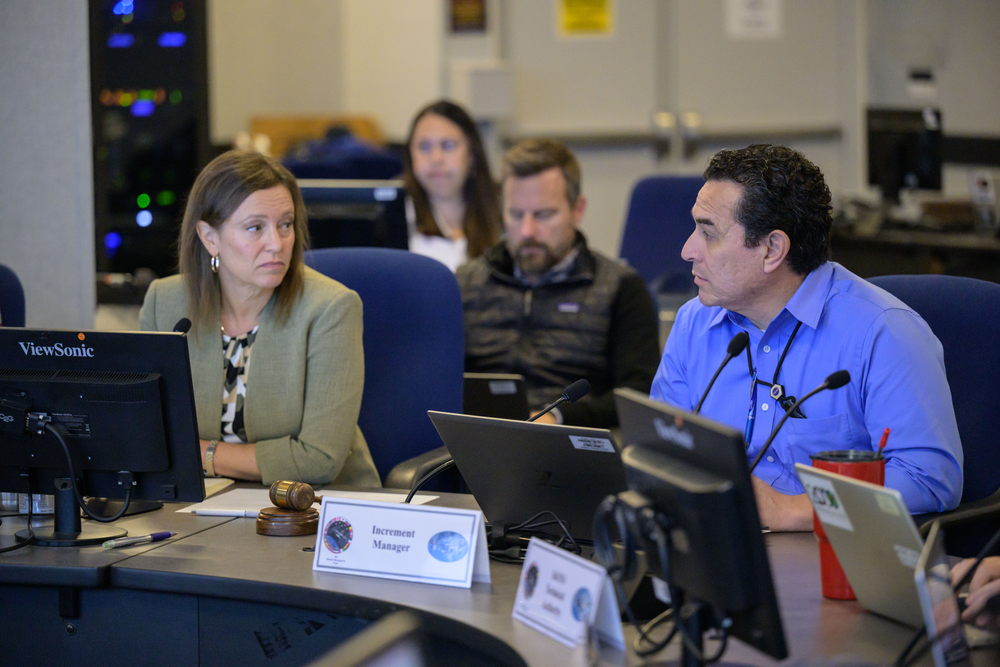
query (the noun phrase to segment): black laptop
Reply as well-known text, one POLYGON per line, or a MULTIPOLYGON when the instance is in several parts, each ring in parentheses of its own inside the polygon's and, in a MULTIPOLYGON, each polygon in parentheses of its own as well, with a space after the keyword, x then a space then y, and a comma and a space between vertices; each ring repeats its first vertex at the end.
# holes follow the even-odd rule
MULTIPOLYGON (((626 488, 619 447, 609 430, 518 421, 431 411, 427 412, 490 525, 494 535, 504 532, 548 509, 566 524, 574 540, 591 541, 593 515, 599 503, 609 494, 617 494, 626 488)), ((547 526, 542 530, 557 536, 562 533, 557 527, 547 526)))
POLYGON ((524 376, 517 374, 489 373, 476 373, 466 372, 464 376, 463 410, 464 414, 525 421, 530 416, 524 376))

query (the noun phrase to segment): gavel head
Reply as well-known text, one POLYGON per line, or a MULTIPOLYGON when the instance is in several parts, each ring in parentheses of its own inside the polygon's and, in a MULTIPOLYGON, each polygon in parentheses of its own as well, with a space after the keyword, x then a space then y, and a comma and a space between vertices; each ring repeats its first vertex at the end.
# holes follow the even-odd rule
POLYGON ((272 484, 269 491, 270 500, 275 506, 288 509, 302 511, 311 507, 316 497, 313 488, 308 484, 299 482, 280 480, 272 484))

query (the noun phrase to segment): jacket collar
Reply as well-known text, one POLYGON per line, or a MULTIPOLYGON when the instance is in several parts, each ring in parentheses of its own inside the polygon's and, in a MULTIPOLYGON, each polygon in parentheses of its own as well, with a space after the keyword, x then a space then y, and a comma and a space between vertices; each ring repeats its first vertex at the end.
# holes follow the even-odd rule
MULTIPOLYGON (((584 236, 581 232, 577 231, 574 249, 578 251, 576 259, 564 278, 550 281, 540 280, 538 286, 557 283, 593 281, 596 271, 596 261, 589 249, 584 236)), ((506 242, 502 240, 484 253, 484 258, 493 277, 504 283, 526 287, 527 285, 514 276, 514 261, 506 246, 506 242)))

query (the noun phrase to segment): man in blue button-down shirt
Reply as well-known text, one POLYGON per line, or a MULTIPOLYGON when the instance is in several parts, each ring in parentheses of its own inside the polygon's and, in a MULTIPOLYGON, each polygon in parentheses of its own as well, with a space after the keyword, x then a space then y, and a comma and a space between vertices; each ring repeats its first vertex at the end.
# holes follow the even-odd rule
POLYGON ((704 403, 702 414, 748 434, 748 456, 753 459, 785 411, 776 397, 805 395, 836 370, 848 370, 852 381, 843 388, 821 392, 802 405, 802 417, 788 419, 755 471, 753 481, 762 524, 777 530, 810 530, 812 509, 794 470, 794 462, 810 463, 810 453, 839 449, 875 450, 886 426, 893 429, 885 450, 885 485, 900 490, 911 513, 942 511, 956 507, 962 494, 962 452, 940 343, 920 316, 892 296, 829 260, 830 192, 819 169, 797 152, 781 146, 757 145, 715 155, 705 172, 706 181, 692 210, 696 228, 681 252, 691 266, 700 295, 679 310, 651 391, 651 397, 690 410, 699 402, 735 333, 746 331, 751 339, 746 351, 726 365, 704 403))

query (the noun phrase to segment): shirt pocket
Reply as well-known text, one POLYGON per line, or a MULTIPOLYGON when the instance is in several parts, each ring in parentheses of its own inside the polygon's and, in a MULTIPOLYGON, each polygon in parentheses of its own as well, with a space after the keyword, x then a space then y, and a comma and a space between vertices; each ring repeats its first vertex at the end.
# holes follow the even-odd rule
POLYGON ((791 461, 783 461, 786 467, 794 473, 794 462, 811 465, 810 455, 825 451, 852 449, 852 444, 848 419, 846 413, 833 416, 815 419, 807 418, 803 419, 789 418, 783 426, 786 444, 791 461))

